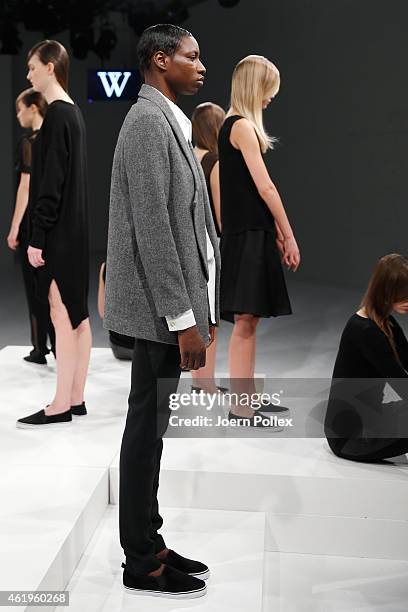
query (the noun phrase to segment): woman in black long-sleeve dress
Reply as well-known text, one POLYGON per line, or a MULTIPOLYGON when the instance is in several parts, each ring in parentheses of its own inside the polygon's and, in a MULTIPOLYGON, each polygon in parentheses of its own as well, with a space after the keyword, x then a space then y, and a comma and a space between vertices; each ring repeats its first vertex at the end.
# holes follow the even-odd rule
POLYGON ((42 94, 31 88, 20 93, 16 100, 16 106, 17 118, 21 126, 32 131, 23 135, 18 145, 16 160, 17 186, 16 201, 9 233, 7 239, 9 248, 18 252, 21 265, 30 321, 32 349, 29 355, 24 357, 26 361, 43 365, 47 363, 46 356, 49 352, 46 338, 50 338, 51 348, 55 353, 55 335, 50 316, 48 303, 42 303, 36 297, 34 287, 34 269, 30 264, 27 257, 28 239, 28 206, 30 178, 32 162, 32 147, 42 125, 46 112, 47 104, 42 94))
POLYGON ((408 453, 408 342, 402 329, 391 313, 407 314, 408 310, 408 259, 398 254, 392 254, 382 257, 374 270, 360 309, 349 319, 343 331, 335 365, 325 421, 325 432, 330 448, 337 456, 354 461, 373 462, 408 453), (401 400, 382 403, 386 382, 400 396, 401 400))
POLYGON ((28 427, 66 423, 72 420, 72 414, 82 415, 86 413, 83 397, 91 346, 91 335, 87 305, 89 277, 87 168, 86 157, 86 133, 81 111, 68 95, 67 88, 69 57, 64 47, 56 41, 43 41, 31 49, 28 56, 28 78, 35 89, 43 94, 48 103, 48 111, 40 133, 34 145, 33 164, 29 203, 30 237, 28 252, 29 261, 36 269, 36 285, 38 297, 44 301, 49 300, 51 316, 56 332, 57 384, 55 397, 47 408, 16 422, 19 427, 28 427))

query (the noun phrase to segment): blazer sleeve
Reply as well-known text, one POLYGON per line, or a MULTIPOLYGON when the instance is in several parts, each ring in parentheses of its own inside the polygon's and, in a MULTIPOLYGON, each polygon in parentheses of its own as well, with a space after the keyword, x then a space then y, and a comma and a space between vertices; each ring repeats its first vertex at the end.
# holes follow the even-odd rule
POLYGON ((52 117, 54 123, 46 125, 46 130, 43 136, 41 150, 39 154, 43 155, 44 161, 42 174, 37 198, 33 205, 32 235, 29 244, 35 248, 44 249, 46 242, 46 235, 54 226, 58 219, 62 199, 63 187, 67 171, 68 159, 68 152, 64 136, 64 120, 57 115, 52 117))
POLYGON ((167 126, 159 120, 156 115, 143 117, 132 125, 125 136, 123 153, 128 185, 131 210, 138 249, 148 285, 159 317, 175 317, 192 308, 184 279, 168 212, 170 165, 167 126))

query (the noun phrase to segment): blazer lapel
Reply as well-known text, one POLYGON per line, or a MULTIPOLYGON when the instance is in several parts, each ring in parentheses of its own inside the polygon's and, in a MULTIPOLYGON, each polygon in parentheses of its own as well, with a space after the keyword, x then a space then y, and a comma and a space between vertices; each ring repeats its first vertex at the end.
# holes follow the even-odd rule
MULTIPOLYGON (((203 211, 205 215, 206 208, 205 195, 198 166, 198 162, 196 158, 191 144, 188 143, 170 107, 167 103, 162 94, 157 91, 154 87, 144 84, 143 83, 138 96, 147 99, 160 107, 170 125, 179 145, 183 152, 190 166, 193 175, 195 187, 195 194, 192 208, 193 220, 197 214, 196 206, 199 206, 199 193, 202 194, 203 211)), ((208 280, 206 235, 199 232, 195 231, 198 246, 207 280, 208 280)), ((206 225, 206 218, 204 222, 206 225)))
POLYGON ((198 182, 199 178, 197 172, 194 159, 194 154, 192 150, 189 146, 179 125, 170 107, 167 103, 162 94, 153 87, 145 84, 143 84, 139 92, 139 96, 146 99, 158 105, 166 117, 175 135, 180 147, 188 161, 194 176, 196 191, 198 188, 198 182))

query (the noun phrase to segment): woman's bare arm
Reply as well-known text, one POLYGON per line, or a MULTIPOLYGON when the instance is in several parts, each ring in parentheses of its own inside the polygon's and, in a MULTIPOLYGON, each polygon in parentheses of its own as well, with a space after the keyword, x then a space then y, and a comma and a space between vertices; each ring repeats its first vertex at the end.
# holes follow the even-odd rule
POLYGON ((260 196, 268 207, 274 218, 279 238, 281 232, 285 244, 284 253, 284 262, 295 271, 300 263, 300 256, 293 232, 288 219, 280 196, 275 186, 270 177, 262 156, 259 143, 254 129, 248 120, 243 118, 235 122, 231 131, 231 144, 240 150, 260 196))
POLYGON ((100 267, 99 276, 98 293, 97 302, 98 312, 101 319, 105 318, 104 317, 105 295, 105 283, 103 278, 104 270, 107 263, 103 262, 100 267))

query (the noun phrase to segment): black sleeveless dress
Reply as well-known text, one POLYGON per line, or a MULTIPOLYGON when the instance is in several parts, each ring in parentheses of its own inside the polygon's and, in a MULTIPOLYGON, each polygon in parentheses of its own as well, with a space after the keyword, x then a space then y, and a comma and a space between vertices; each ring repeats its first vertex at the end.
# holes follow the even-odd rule
POLYGON ((79 106, 57 99, 48 106, 47 113, 38 136, 33 145, 33 160, 30 184, 29 207, 30 245, 43 250, 45 265, 35 270, 37 293, 38 299, 46 303, 51 280, 55 279, 74 330, 88 315, 89 261, 88 228, 88 197, 86 143, 86 130, 79 106))
POLYGON ((206 181, 210 205, 215 228, 218 237, 220 237, 220 231, 217 220, 215 210, 212 194, 210 177, 213 169, 215 165, 218 161, 218 154, 208 151, 201 159, 201 163, 206 181))
POLYGON ((220 244, 221 256, 221 276, 220 297, 221 315, 223 319, 234 322, 234 314, 250 314, 261 317, 287 315, 292 313, 281 262, 281 256, 276 244, 276 230, 273 217, 264 201, 259 194, 241 152, 230 143, 230 135, 233 124, 243 117, 230 115, 225 121, 220 131, 218 141, 220 170, 221 214, 222 231, 220 244))

